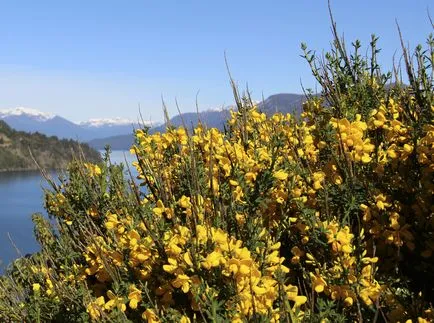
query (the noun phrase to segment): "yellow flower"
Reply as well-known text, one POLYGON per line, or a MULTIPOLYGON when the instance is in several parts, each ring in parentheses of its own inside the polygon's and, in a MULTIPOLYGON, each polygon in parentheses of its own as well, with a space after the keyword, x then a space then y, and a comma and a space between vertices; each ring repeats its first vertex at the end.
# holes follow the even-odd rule
POLYGON ((39 292, 41 287, 39 283, 34 283, 32 286, 33 291, 35 292, 39 292))
POLYGON ((295 246, 291 249, 291 253, 294 255, 291 259, 291 263, 296 264, 298 264, 299 263, 302 256, 304 256, 304 252, 303 251, 298 248, 300 247, 295 246))
POLYGON ((217 251, 213 251, 208 255, 202 263, 202 266, 206 269, 212 269, 210 268, 215 267, 219 266, 221 261, 225 259, 224 258, 223 255, 219 252, 217 251))
POLYGON ((208 239, 207 230, 205 226, 201 225, 197 225, 196 227, 196 231, 197 237, 199 243, 205 243, 208 239))
POLYGON ((236 213, 235 216, 236 220, 239 225, 243 225, 246 221, 246 215, 242 213, 236 213))
POLYGON ((51 279, 47 278, 46 281, 46 294, 47 296, 51 296, 54 293, 53 288, 54 287, 52 282, 51 279))
POLYGON ((360 204, 360 208, 363 212, 363 221, 367 222, 371 220, 372 215, 371 214, 370 208, 365 204, 360 204))
POLYGON ((187 316, 183 315, 180 320, 180 323, 190 323, 191 321, 187 316))
POLYGON ((126 311, 126 306, 123 298, 116 295, 110 290, 107 293, 108 298, 109 296, 109 301, 105 303, 104 308, 107 310, 111 310, 115 307, 121 311, 124 312, 126 311))
POLYGON ((95 165, 94 169, 94 173, 97 175, 101 175, 102 172, 101 171, 100 167, 97 165, 95 165))
POLYGON ((103 296, 100 296, 94 301, 88 304, 86 308, 87 314, 88 312, 92 320, 98 320, 101 316, 101 312, 105 309, 103 308, 105 301, 103 296))
POLYGON ((228 251, 228 236, 223 230, 219 229, 215 230, 212 230, 212 237, 216 244, 224 251, 228 251))
POLYGON ((412 145, 406 144, 404 144, 403 148, 406 153, 411 153, 413 150, 414 149, 412 145))
POLYGON ((348 307, 352 306, 353 304, 353 298, 351 297, 346 297, 344 300, 344 305, 348 307))
POLYGON ((248 172, 245 174, 245 178, 248 183, 251 183, 255 181, 257 177, 257 174, 253 172, 248 172))
POLYGON ((184 195, 183 195, 178 202, 179 205, 183 208, 188 209, 186 208, 191 208, 192 205, 190 201, 190 198, 184 195))
POLYGON ((188 266, 193 267, 193 263, 190 252, 186 252, 186 254, 185 252, 183 258, 185 262, 188 266))
POLYGON ((295 302, 295 306, 298 307, 302 305, 307 302, 307 297, 298 295, 298 290, 297 286, 291 285, 291 284, 285 287, 288 299, 295 302))
POLYGON ((142 318, 145 320, 149 323, 159 323, 160 321, 154 311, 155 310, 149 309, 147 309, 144 313, 143 311, 142 318))
POLYGON ((95 176, 96 175, 98 176, 102 174, 102 172, 99 166, 97 165, 92 164, 88 163, 85 163, 84 165, 88 170, 89 171, 91 176, 95 176))
POLYGON ((288 178, 288 174, 284 171, 282 170, 280 170, 276 172, 273 175, 276 179, 281 180, 286 180, 288 178))
POLYGON ((322 185, 321 185, 325 178, 325 173, 321 171, 322 172, 315 172, 313 175, 313 187, 315 190, 319 190, 319 189, 323 188, 322 185))
POLYGON ((142 299, 141 295, 141 291, 138 289, 136 287, 133 283, 129 288, 129 296, 128 294, 129 304, 130 308, 135 309, 136 309, 138 304, 142 299))
POLYGON ((93 207, 89 208, 86 212, 86 214, 92 217, 97 217, 98 215, 98 211, 96 207, 93 207))
POLYGON ((175 280, 172 281, 172 286, 176 288, 181 288, 184 293, 188 293, 189 289, 190 291, 190 286, 191 280, 187 275, 181 274, 177 276, 175 280))
POLYGON ((375 195, 376 205, 379 210, 383 210, 391 206, 391 204, 386 201, 388 200, 387 197, 383 194, 378 194, 376 197, 375 195))
POLYGON ((165 207, 162 201, 160 200, 158 200, 155 208, 153 208, 153 213, 159 217, 161 217, 165 211, 165 207))
POLYGON ((312 287, 314 288, 315 292, 320 293, 324 291, 325 286, 327 286, 327 285, 326 281, 317 273, 315 276, 313 273, 310 273, 311 278, 312 282, 312 287))
POLYGON ((235 190, 232 191, 232 194, 235 201, 242 202, 242 198, 244 197, 244 193, 241 187, 240 186, 236 186, 235 190))
POLYGON ((169 273, 173 273, 179 268, 177 260, 173 258, 169 257, 168 260, 169 264, 167 264, 163 265, 163 270, 169 273))
POLYGON ((105 227, 109 230, 111 230, 117 227, 118 223, 119 224, 121 223, 119 222, 116 214, 108 213, 106 217, 107 217, 107 219, 105 223, 105 227))

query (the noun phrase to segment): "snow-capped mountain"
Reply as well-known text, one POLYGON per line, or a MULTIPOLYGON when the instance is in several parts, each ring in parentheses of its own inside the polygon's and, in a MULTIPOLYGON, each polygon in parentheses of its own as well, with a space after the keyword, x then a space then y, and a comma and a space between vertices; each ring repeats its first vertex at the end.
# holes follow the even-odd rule
POLYGON ((160 125, 162 123, 147 121, 139 122, 128 119, 120 118, 104 118, 100 119, 91 119, 85 122, 81 122, 79 125, 84 129, 90 131, 94 133, 98 133, 98 138, 103 138, 121 135, 127 135, 132 136, 133 130, 141 127, 141 125, 152 127, 160 125))
POLYGON ((89 141, 93 139, 102 138, 110 136, 125 135, 132 135, 133 129, 139 127, 138 123, 127 119, 118 118, 104 119, 91 119, 88 121, 77 124, 59 116, 45 113, 35 109, 20 107, 12 109, 0 109, 0 119, 3 120, 16 130, 30 132, 39 132, 51 136, 56 136, 60 138, 76 139, 82 141, 89 141))
POLYGON ((134 126, 138 126, 136 125, 140 124, 151 127, 157 126, 161 124, 161 122, 145 121, 147 120, 139 121, 141 122, 131 120, 131 119, 120 118, 118 117, 119 118, 115 118, 89 119, 88 121, 80 122, 79 125, 90 128, 113 127, 130 126, 128 127, 134 126))
POLYGON ((84 122, 80 122, 79 124, 83 129, 88 131, 92 133, 97 133, 99 138, 104 138, 104 137, 120 135, 132 134, 134 129, 138 127, 134 121, 128 119, 116 118, 103 118, 101 119, 90 119, 84 122))
POLYGON ((131 125, 135 123, 135 122, 129 119, 117 118, 104 118, 102 119, 89 119, 88 121, 80 122, 80 125, 88 127, 97 127, 95 128, 106 126, 120 126, 131 125))
POLYGON ((0 110, 0 119, 4 119, 12 117, 23 116, 30 118, 34 118, 36 120, 42 121, 46 121, 53 118, 55 116, 50 114, 42 112, 38 110, 29 108, 21 107, 16 107, 18 108, 10 109, 6 109, 0 110))

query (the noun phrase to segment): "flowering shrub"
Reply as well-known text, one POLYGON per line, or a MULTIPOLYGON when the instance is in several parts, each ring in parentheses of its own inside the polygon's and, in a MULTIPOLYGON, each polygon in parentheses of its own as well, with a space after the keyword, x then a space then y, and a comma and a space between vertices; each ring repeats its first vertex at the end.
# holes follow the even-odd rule
POLYGON ((430 37, 425 51, 418 47, 413 61, 404 50, 410 86, 395 83, 386 85, 391 75, 382 74, 376 62, 376 39, 371 40, 372 58, 360 57, 358 41, 352 55, 347 54, 338 37, 322 63, 303 45, 305 56, 322 88, 321 97, 308 93, 299 121, 289 114, 264 115, 246 96, 241 98, 234 91, 238 109, 232 112, 225 133, 200 124, 193 130, 169 127, 165 133, 148 134, 146 129, 137 130, 131 151, 136 157, 137 180, 126 179, 122 168, 111 164, 108 154, 103 165, 71 163, 68 176, 46 193, 45 205, 56 226, 40 215, 34 215, 36 237, 41 244, 42 252, 16 261, 0 281, 0 318, 4 321, 146 321, 150 322, 233 321, 313 321, 409 321, 427 322, 433 320, 434 244, 433 198, 434 148, 434 103, 432 70, 434 40, 430 37))

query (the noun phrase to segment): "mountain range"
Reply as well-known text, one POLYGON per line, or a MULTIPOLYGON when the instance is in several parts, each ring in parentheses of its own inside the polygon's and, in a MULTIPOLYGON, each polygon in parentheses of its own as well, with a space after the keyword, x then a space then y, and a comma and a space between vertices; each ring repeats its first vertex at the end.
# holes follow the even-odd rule
POLYGON ((85 142, 98 138, 102 138, 115 135, 120 135, 132 133, 134 127, 138 127, 137 123, 129 120, 117 118, 113 119, 92 119, 78 124, 68 120, 60 116, 47 114, 34 109, 19 107, 14 109, 0 110, 0 120, 4 121, 11 127, 19 131, 32 132, 38 132, 50 136, 56 136, 62 139, 73 139, 85 142))
MULTIPOLYGON (((57 136, 58 138, 75 139, 84 142, 88 142, 90 146, 96 149, 103 149, 106 145, 110 145, 113 150, 126 150, 130 148, 133 143, 133 130, 140 127, 137 122, 118 118, 112 119, 92 119, 85 122, 77 123, 72 122, 60 116, 52 115, 47 114, 34 109, 24 108, 16 108, 7 110, 0 110, 0 120, 4 121, 11 127, 19 131, 34 132, 38 132, 50 136, 57 136)), ((187 127, 193 127, 197 125, 199 120, 208 127, 214 127, 222 130, 226 122, 230 116, 230 109, 234 108, 230 106, 225 108, 202 111, 198 113, 194 112, 183 113, 170 119, 170 124, 176 127, 183 125, 187 127)), ((258 103, 259 110, 269 115, 279 112, 284 113, 292 113, 297 116, 300 114, 302 105, 306 96, 299 94, 293 94, 281 93, 270 96, 266 99, 258 103)), ((166 128, 166 124, 153 123, 155 124, 144 124, 151 127, 149 133, 164 132, 166 128)))

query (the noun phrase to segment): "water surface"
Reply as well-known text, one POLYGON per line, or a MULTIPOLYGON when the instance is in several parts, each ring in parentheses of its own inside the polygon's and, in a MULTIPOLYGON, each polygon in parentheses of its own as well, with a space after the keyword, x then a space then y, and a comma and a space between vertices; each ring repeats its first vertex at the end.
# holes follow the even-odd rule
POLYGON ((42 178, 39 172, 27 171, 29 172, 10 172, 0 173, 0 261, 2 261, 3 265, 8 263, 21 254, 33 253, 39 249, 33 235, 33 225, 31 219, 32 214, 38 212, 43 212, 43 201, 42 178), (20 253, 14 249, 19 248, 20 253))

